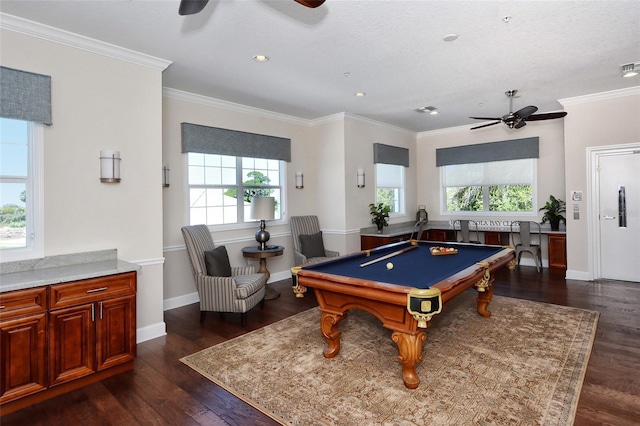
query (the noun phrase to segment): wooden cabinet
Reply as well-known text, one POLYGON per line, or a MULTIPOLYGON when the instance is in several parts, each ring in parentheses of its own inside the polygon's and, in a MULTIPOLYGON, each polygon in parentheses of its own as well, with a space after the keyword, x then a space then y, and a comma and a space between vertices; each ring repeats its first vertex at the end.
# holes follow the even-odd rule
POLYGON ((560 234, 552 233, 548 235, 548 252, 549 268, 557 270, 566 270, 567 266, 566 251, 566 234, 560 234))
POLYGON ((136 271, 121 274, 0 294, 0 306, 5 306, 0 312, 0 366, 2 375, 0 401, 4 414, 120 372, 133 368, 133 361, 136 355, 136 271), (14 314, 10 314, 7 307, 11 308, 14 314))
POLYGON ((510 244, 509 234, 508 232, 492 231, 484 231, 484 243, 491 245, 501 245, 505 246, 510 244))
POLYGON ((361 250, 368 250, 373 249, 377 247, 389 244, 404 241, 410 239, 411 233, 405 234, 392 236, 380 234, 375 236, 373 235, 361 235, 361 250))
POLYGON ((47 387, 46 372, 46 288, 36 288, 0 294, 0 404, 42 391, 47 387))
POLYGON ((450 241, 456 241, 456 234, 454 230, 440 229, 430 229, 426 231, 426 240, 443 242, 450 241))

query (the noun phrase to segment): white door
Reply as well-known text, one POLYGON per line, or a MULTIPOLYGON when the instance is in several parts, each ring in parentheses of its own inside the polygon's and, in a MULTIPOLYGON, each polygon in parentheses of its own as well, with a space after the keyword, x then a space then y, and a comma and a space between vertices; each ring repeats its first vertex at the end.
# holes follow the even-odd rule
POLYGON ((605 278, 640 282, 640 151, 636 150, 608 155, 599 156, 599 196, 600 250, 601 276, 605 278))

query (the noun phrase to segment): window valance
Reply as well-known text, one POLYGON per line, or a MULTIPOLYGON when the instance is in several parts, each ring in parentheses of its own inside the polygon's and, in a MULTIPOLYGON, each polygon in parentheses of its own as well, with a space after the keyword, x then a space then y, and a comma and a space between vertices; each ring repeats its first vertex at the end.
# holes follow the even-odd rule
POLYGON ((482 163, 497 161, 512 160, 532 158, 539 158, 539 137, 533 137, 519 139, 487 143, 446 148, 436 149, 436 167, 459 164, 482 163))
POLYGON ((400 165, 405 167, 409 167, 409 149, 378 143, 373 143, 374 153, 374 162, 375 164, 379 163, 396 165, 400 165))
POLYGON ((14 119, 35 122, 50 125, 52 124, 51 103, 51 77, 44 75, 23 71, 5 67, 0 67, 0 116, 4 118, 14 119))
POLYGON ((280 160, 291 162, 291 143, 290 139, 218 128, 188 123, 181 123, 182 141, 182 153, 190 152, 260 158, 280 160))

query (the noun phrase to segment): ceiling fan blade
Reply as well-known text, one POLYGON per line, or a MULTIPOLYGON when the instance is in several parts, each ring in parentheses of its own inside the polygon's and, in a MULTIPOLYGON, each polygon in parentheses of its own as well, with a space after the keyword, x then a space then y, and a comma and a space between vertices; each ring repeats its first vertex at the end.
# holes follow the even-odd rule
POLYGON ((548 113, 538 114, 532 115, 527 118, 527 120, 532 121, 537 121, 551 119, 555 119, 565 117, 567 114, 567 112, 556 112, 554 113, 548 113))
POLYGON ((293 0, 300 4, 310 8, 315 8, 321 5, 326 1, 324 0, 293 0))
POLYGON ((181 0, 179 7, 179 15, 190 15, 198 13, 204 9, 208 2, 208 0, 181 0))
POLYGON ((499 117, 468 117, 473 119, 488 120, 501 120, 501 118, 499 117))
POLYGON ((497 121, 495 122, 478 126, 470 128, 472 129, 470 130, 478 129, 486 127, 495 125, 500 123, 502 121, 497 121))
POLYGON ((515 112, 514 115, 525 119, 536 112, 539 109, 535 106, 527 106, 515 112))

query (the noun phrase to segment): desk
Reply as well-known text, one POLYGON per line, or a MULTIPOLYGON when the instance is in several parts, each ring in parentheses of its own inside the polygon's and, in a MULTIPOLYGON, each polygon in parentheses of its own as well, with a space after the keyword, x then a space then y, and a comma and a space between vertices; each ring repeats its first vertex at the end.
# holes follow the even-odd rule
MULTIPOLYGON (((265 273, 268 282, 271 273, 268 271, 266 262, 268 258, 282 255, 284 250, 284 246, 271 245, 267 245, 263 251, 259 246, 250 246, 242 248, 243 257, 248 258, 255 258, 259 259, 259 273, 265 273)), ((280 293, 266 285, 265 290, 265 299, 269 300, 279 297, 280 293)))
POLYGON ((339 323, 346 318, 349 309, 356 308, 369 312, 382 321, 384 327, 392 330, 392 340, 397 344, 399 352, 398 359, 402 365, 402 377, 406 388, 415 389, 420 383, 414 367, 421 361, 423 343, 427 337, 424 329, 429 326, 432 316, 440 312, 443 305, 474 285, 478 291, 477 312, 487 318, 491 313, 486 309, 492 298, 492 272, 506 265, 514 265, 515 254, 513 248, 475 244, 447 243, 442 245, 458 249, 458 254, 433 256, 428 249, 440 243, 422 242, 400 242, 306 266, 294 270, 297 286, 314 288, 321 313, 320 328, 327 346, 323 353, 326 358, 334 358, 340 350, 340 336, 339 323), (407 252, 368 266, 360 267, 363 263, 408 248, 407 252), (387 268, 388 261, 394 264, 392 269, 387 268))

